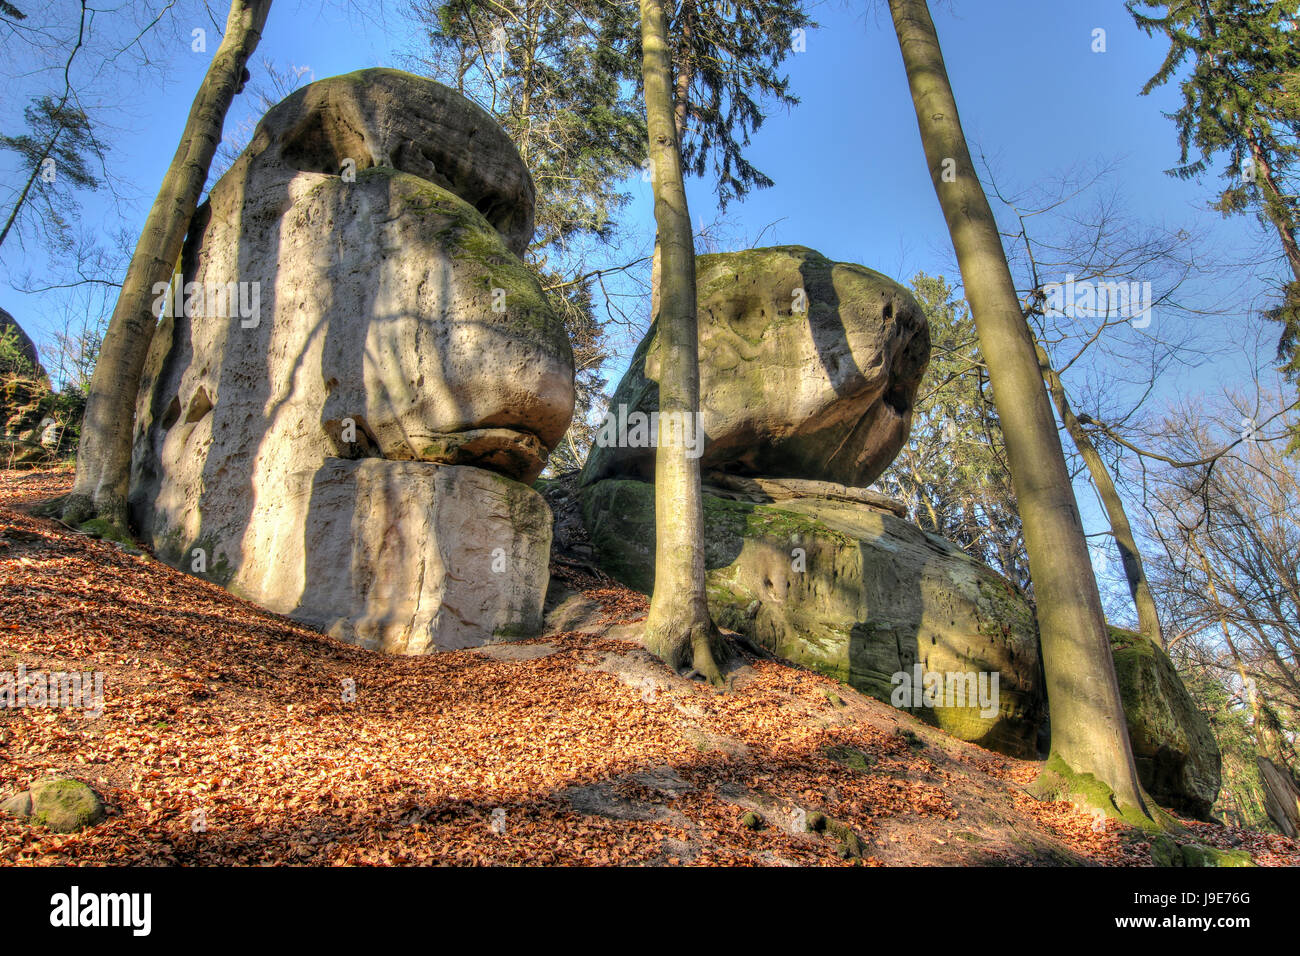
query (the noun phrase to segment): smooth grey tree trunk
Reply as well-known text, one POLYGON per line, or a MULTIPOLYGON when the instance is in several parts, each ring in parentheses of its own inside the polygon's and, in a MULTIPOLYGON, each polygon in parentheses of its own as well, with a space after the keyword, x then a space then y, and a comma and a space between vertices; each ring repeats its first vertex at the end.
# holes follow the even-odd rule
POLYGON ((1023 315, 995 220, 971 160, 937 35, 925 0, 890 0, 891 12, 909 82, 922 141, 933 182, 954 245, 1005 437, 1010 470, 1022 521, 1035 594, 1052 729, 1050 773, 1070 786, 1071 792, 1109 813, 1149 817, 1136 771, 1098 590, 1049 398, 1044 387, 1030 331, 1023 315), (1112 791, 1113 799, 1098 800, 1078 775, 1089 774, 1112 791))
POLYGON ((690 457, 683 433, 665 426, 665 416, 673 416, 693 428, 699 407, 699 376, 694 243, 675 122, 672 67, 667 38, 667 20, 662 0, 641 0, 643 75, 657 234, 656 290, 653 299, 657 329, 660 425, 655 471, 656 552, 654 589, 644 633, 645 647, 675 668, 690 667, 716 684, 723 682, 718 664, 722 640, 709 615, 705 585, 703 505, 699 459, 690 457))
POLYGON ((1091 439, 1073 411, 1060 376, 1052 367, 1046 351, 1040 346, 1036 346, 1043 377, 1061 420, 1084 461, 1107 515, 1120 555, 1130 593, 1137 611, 1140 632, 1164 647, 1164 640, 1159 615, 1125 506, 1109 471, 1091 439))
POLYGON ((170 281, 215 154, 227 112, 243 81, 246 63, 259 42, 272 0, 232 0, 224 35, 193 102, 182 137, 150 211, 127 270, 119 298, 102 343, 88 393, 73 490, 63 504, 64 521, 76 525, 95 515, 125 530, 134 412, 141 374, 158 318, 152 311, 155 284, 170 281))

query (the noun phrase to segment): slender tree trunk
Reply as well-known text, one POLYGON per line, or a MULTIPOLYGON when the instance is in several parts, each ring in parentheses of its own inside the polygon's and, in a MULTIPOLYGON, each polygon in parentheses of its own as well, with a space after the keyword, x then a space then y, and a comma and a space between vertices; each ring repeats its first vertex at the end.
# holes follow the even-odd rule
POLYGON ((717 662, 722 640, 709 615, 705 585, 703 507, 699 458, 689 456, 683 430, 697 426, 699 402, 699 377, 694 245, 678 141, 676 137, 666 17, 662 0, 641 0, 643 74, 658 241, 658 294, 656 306, 660 425, 656 455, 656 551, 654 588, 645 629, 645 647, 675 668, 689 666, 716 684, 723 682, 717 662), (680 430, 667 424, 673 417, 682 424, 680 430))
POLYGON ((693 79, 693 69, 692 46, 694 26, 693 21, 694 8, 692 0, 683 0, 681 41, 678 45, 677 72, 675 83, 674 121, 679 149, 684 142, 688 112, 690 87, 693 79))
POLYGON ((1265 194, 1265 213, 1276 228, 1287 260, 1297 282, 1300 282, 1300 245, 1297 241, 1293 224, 1278 210, 1284 203, 1275 181, 1272 169, 1256 136, 1252 134, 1247 138, 1257 176, 1265 194))
POLYGON ((0 231, 0 244, 1 246, 14 225, 41 170, 41 165, 55 147, 58 138, 64 128, 60 126, 55 132, 47 144, 41 161, 35 164, 18 197, 3 227, 0 231))
MULTIPOLYGON (((48 157, 55 147, 58 139, 66 127, 60 124, 52 134, 43 151, 41 160, 34 164, 32 171, 23 188, 0 234, 0 247, 14 225, 41 170, 41 162, 48 157)), ((77 41, 70 52, 64 67, 65 89, 54 114, 60 117, 72 93, 70 74, 72 63, 84 43, 88 6, 86 0, 82 0, 80 7, 80 15, 77 41)))
POLYGON ((1017 498, 1035 593, 1052 728, 1052 769, 1057 775, 1090 774, 1113 790, 1114 806, 1102 805, 1104 811, 1147 813, 1133 758, 1101 604, 1052 409, 1042 381, 1032 337, 1023 316, 994 217, 970 159, 938 39, 925 0, 889 0, 910 86, 921 136, 935 188, 951 234, 1003 428, 1010 470, 1017 498))
POLYGON ((225 116, 242 82, 246 63, 259 42, 272 0, 232 0, 225 32, 192 105, 180 143, 153 204, 127 270, 122 289, 101 347, 88 394, 74 487, 64 505, 64 520, 77 525, 94 514, 126 529, 126 511, 134 411, 141 373, 158 317, 151 312, 155 284, 169 282, 220 140, 225 116))
POLYGON ((1137 611, 1140 632, 1165 647, 1158 611, 1145 572, 1144 564, 1122 499, 1101 456, 1072 410, 1060 376, 1051 366, 1049 357, 1041 345, 1035 345, 1043 377, 1060 417, 1087 467, 1094 486, 1100 496, 1119 550, 1129 589, 1137 611))
MULTIPOLYGON (((690 9, 685 9, 681 41, 677 44, 678 55, 675 67, 677 71, 674 88, 674 125, 679 158, 681 146, 685 137, 690 87, 693 76, 690 43, 693 31, 690 9)), ((660 248, 657 235, 652 258, 651 291, 651 315, 658 315, 661 277, 661 259, 660 248)))

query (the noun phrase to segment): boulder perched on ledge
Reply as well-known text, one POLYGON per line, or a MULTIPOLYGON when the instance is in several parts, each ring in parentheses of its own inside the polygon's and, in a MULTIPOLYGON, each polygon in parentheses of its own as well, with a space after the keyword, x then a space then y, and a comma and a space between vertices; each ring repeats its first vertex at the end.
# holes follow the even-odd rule
MULTIPOLYGON (((701 422, 706 437, 701 466, 731 474, 827 481, 855 487, 866 487, 889 465, 907 440, 916 390, 929 360, 929 327, 920 306, 904 286, 864 266, 833 262, 805 246, 784 246, 697 257, 701 422)), ((612 417, 658 411, 658 359, 654 327, 637 350, 609 405, 612 417)), ((606 478, 653 479, 654 449, 643 443, 604 444, 598 439, 582 471, 584 485, 606 478)))

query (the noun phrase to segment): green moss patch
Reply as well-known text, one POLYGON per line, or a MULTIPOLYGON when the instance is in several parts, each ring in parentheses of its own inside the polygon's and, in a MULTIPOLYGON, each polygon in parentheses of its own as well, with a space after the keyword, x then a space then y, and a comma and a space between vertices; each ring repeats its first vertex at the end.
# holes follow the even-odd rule
POLYGON ((98 795, 86 784, 68 778, 55 778, 38 781, 30 789, 31 808, 29 822, 47 827, 61 833, 73 833, 104 820, 105 815, 104 807, 98 795))
POLYGON ((1102 811, 1105 815, 1142 830, 1162 830, 1177 826, 1176 820, 1151 803, 1151 809, 1155 816, 1150 818, 1139 808, 1127 803, 1121 803, 1111 787, 1091 774, 1074 771, 1057 753, 1053 751, 1038 778, 1031 787, 1031 792, 1040 799, 1067 801, 1102 811))
POLYGON ((1244 850, 1235 850, 1225 851, 1195 843, 1179 844, 1168 836, 1159 836, 1151 842, 1152 864, 1159 867, 1224 867, 1228 868, 1243 867, 1252 867, 1256 865, 1248 852, 1244 850))
POLYGON ((95 518, 84 522, 78 526, 80 531, 94 538, 118 543, 133 551, 137 550, 135 543, 130 534, 107 519, 101 518, 95 518))

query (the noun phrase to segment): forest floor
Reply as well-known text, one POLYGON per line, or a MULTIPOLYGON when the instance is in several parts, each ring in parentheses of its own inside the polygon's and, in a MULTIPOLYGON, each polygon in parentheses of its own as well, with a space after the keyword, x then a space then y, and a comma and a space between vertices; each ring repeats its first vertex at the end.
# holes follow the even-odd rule
MULTIPOLYGON (((152 559, 26 513, 27 508, 69 489, 69 471, 0 472, 0 670, 103 672, 103 712, 98 718, 74 709, 0 709, 0 799, 49 774, 77 777, 99 790, 108 809, 105 823, 65 836, 0 815, 0 864, 331 864, 1150 865, 1150 847, 1144 835, 1025 792, 1039 767, 967 745, 830 679, 754 654, 737 667, 734 688, 723 694, 668 671, 635 643, 606 633, 645 615, 644 597, 568 566, 555 567, 561 600, 543 639, 424 657, 384 657, 323 636, 152 559), (803 832, 819 813, 828 821, 821 832, 803 832)), ((1300 864, 1300 842, 1191 820, 1178 841, 1248 849, 1260 865, 1300 864)))

